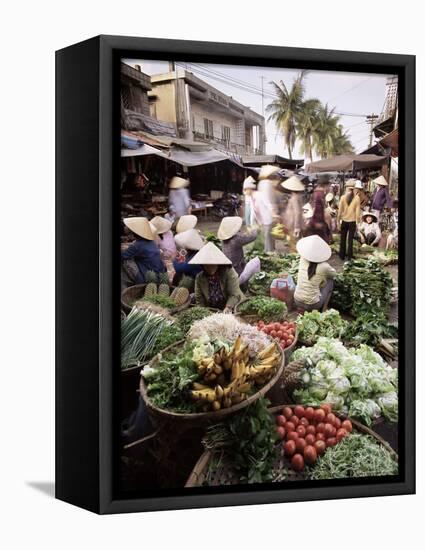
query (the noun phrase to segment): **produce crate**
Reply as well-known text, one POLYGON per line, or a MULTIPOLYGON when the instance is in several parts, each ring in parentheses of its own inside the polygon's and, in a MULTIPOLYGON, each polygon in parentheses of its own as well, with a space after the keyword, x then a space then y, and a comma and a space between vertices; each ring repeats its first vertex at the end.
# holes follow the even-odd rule
MULTIPOLYGON (((185 485, 186 488, 195 487, 199 487, 205 485, 213 486, 234 485, 240 484, 239 480, 231 465, 225 457, 223 452, 214 452, 207 449, 200 457, 198 461, 195 465, 185 485), (214 470, 213 474, 208 478, 209 471, 212 461, 216 461, 218 465, 214 470)), ((273 478, 272 482, 306 480, 305 472, 297 472, 291 468, 290 460, 279 452, 273 467, 273 478)), ((398 454, 390 447, 388 443, 375 432, 362 424, 350 418, 353 428, 353 430, 373 437, 391 454, 395 461, 398 461, 398 454)), ((269 408, 270 414, 275 415, 279 412, 286 406, 293 408, 295 405, 286 405, 282 405, 269 408)), ((343 421, 348 417, 335 412, 333 413, 343 421)), ((281 446, 280 441, 276 446, 281 446)))
MULTIPOLYGON (((236 413, 253 403, 268 392, 280 378, 285 364, 285 356, 281 349, 277 348, 281 358, 280 364, 272 378, 263 386, 243 401, 226 409, 221 409, 217 411, 213 411, 194 413, 180 413, 162 409, 154 405, 148 396, 147 387, 142 375, 140 378, 140 395, 144 400, 151 416, 156 420, 193 426, 206 425, 219 422, 224 418, 236 413)), ((179 350, 185 343, 184 339, 166 349, 168 351, 174 349, 179 350)), ((157 354, 149 363, 149 366, 154 368, 159 359, 157 354)))
MULTIPOLYGON (((127 288, 122 292, 121 297, 121 304, 123 309, 128 312, 132 309, 132 305, 135 301, 143 299, 145 290, 146 284, 141 284, 137 285, 134 285, 127 288)), ((190 295, 189 299, 183 304, 169 310, 170 314, 173 314, 188 308, 190 304, 190 295)), ((170 294, 176 287, 170 285, 170 294)))

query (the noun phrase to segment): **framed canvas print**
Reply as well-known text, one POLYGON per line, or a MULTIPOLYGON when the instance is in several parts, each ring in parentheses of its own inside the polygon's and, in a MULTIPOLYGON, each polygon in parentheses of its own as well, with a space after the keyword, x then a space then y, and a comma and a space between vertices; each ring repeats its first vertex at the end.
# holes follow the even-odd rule
POLYGON ((403 494, 415 491, 415 326, 414 322, 415 174, 415 64, 412 56, 106 36, 100 36, 56 52, 56 252, 57 256, 56 413, 56 497, 98 513, 108 513, 403 494))

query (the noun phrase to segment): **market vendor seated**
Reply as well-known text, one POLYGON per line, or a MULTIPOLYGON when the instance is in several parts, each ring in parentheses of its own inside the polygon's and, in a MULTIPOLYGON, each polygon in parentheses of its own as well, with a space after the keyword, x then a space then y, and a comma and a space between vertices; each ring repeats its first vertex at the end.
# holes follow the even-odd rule
POLYGON ((203 246, 199 252, 190 260, 189 264, 202 266, 202 270, 197 276, 195 280, 195 296, 197 304, 226 311, 231 311, 244 297, 239 285, 239 280, 238 275, 232 266, 231 262, 213 243, 209 242, 203 246))
POLYGON ((127 228, 129 228, 135 237, 135 241, 125 250, 121 252, 121 257, 123 261, 134 261, 137 268, 134 274, 134 284, 145 283, 145 276, 148 271, 152 271, 156 273, 161 273, 166 271, 165 266, 161 259, 160 249, 155 242, 155 227, 144 217, 134 217, 132 218, 125 218, 123 221, 127 228))
POLYGON ((189 215, 184 215, 179 218, 177 223, 176 226, 176 233, 182 233, 184 232, 195 228, 198 222, 198 217, 192 214, 187 214, 189 215))
POLYGON ((294 295, 295 304, 298 308, 306 311, 319 310, 328 303, 333 290, 334 280, 337 273, 327 262, 332 253, 330 246, 320 237, 316 235, 311 235, 298 241, 296 246, 297 250, 300 255, 300 260, 297 278, 297 284, 294 295))
POLYGON ((156 216, 149 221, 155 227, 156 233, 156 242, 162 254, 164 260, 172 260, 176 257, 177 251, 175 242, 173 234, 171 230, 172 225, 172 221, 160 216, 156 216))
POLYGON ((361 243, 373 246, 378 246, 382 236, 377 217, 373 212, 365 212, 362 217, 362 221, 359 225, 358 230, 358 237, 361 243))
POLYGON ((238 216, 223 217, 216 236, 222 241, 222 248, 223 252, 231 262, 238 275, 242 273, 246 265, 243 246, 256 240, 257 234, 257 230, 253 230, 248 232, 240 232, 243 222, 242 218, 238 216))
POLYGON ((173 280, 173 285, 177 286, 184 275, 194 278, 202 271, 202 267, 199 265, 191 265, 189 262, 204 245, 204 241, 199 233, 196 229, 189 229, 189 230, 176 234, 174 239, 179 251, 177 258, 173 262, 175 273, 173 280))

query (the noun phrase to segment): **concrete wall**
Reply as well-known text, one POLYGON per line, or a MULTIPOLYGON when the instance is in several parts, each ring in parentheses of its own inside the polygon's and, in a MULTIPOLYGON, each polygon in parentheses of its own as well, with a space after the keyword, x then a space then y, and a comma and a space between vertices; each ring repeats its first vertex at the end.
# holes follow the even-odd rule
POLYGON ((156 83, 153 89, 154 93, 158 96, 155 100, 156 110, 156 119, 161 120, 168 122, 176 123, 175 97, 174 88, 174 82, 166 82, 164 83, 156 83))
POLYGON ((225 113, 209 107, 207 104, 197 102, 191 99, 191 110, 193 130, 200 133, 204 133, 204 118, 207 118, 213 121, 214 129, 214 136, 217 140, 222 138, 222 125, 230 127, 230 141, 239 144, 244 145, 244 129, 241 133, 241 124, 244 126, 243 120, 238 121, 235 117, 230 116, 225 113))

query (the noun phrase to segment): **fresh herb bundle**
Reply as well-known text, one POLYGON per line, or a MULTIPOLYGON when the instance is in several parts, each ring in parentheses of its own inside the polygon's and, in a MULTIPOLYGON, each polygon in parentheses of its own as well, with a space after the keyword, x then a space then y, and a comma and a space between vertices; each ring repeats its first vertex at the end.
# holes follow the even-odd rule
POLYGON ((176 304, 174 300, 170 297, 158 294, 153 294, 155 295, 145 297, 144 296, 143 301, 147 301, 151 303, 156 304, 167 309, 172 309, 176 307, 176 304))
POLYGON ((374 258, 353 260, 345 264, 342 273, 336 277, 334 290, 332 296, 332 305, 343 311, 348 311, 355 317, 380 311, 386 314, 389 309, 393 284, 391 276, 374 258))
POLYGON ((183 311, 178 314, 177 319, 177 323, 179 327, 183 334, 187 333, 195 321, 205 318, 212 314, 212 312, 210 309, 200 306, 194 306, 183 311))
POLYGON ((250 298, 243 302, 239 307, 239 312, 246 315, 257 315, 262 320, 266 322, 283 320, 282 319, 287 313, 288 309, 286 303, 271 297, 261 296, 255 296, 257 297, 250 298))
POLYGON ((195 406, 187 396, 187 391, 191 384, 199 378, 198 370, 195 363, 192 358, 194 345, 189 343, 177 354, 169 355, 161 359, 155 367, 146 367, 143 371, 143 376, 146 382, 148 394, 153 404, 158 407, 177 412, 194 412, 195 406))
POLYGON ((276 455, 276 434, 274 421, 267 408, 270 404, 266 398, 260 398, 242 412, 232 417, 226 422, 208 428, 204 442, 206 448, 217 451, 222 450, 232 466, 239 475, 241 480, 250 483, 259 483, 272 480, 273 466, 276 455))
POLYGON ((343 439, 338 445, 328 448, 324 454, 318 459, 314 467, 309 470, 309 478, 314 480, 321 479, 329 479, 352 478, 394 475, 398 474, 398 465, 391 453, 382 445, 370 436, 356 433, 353 433, 343 439))

